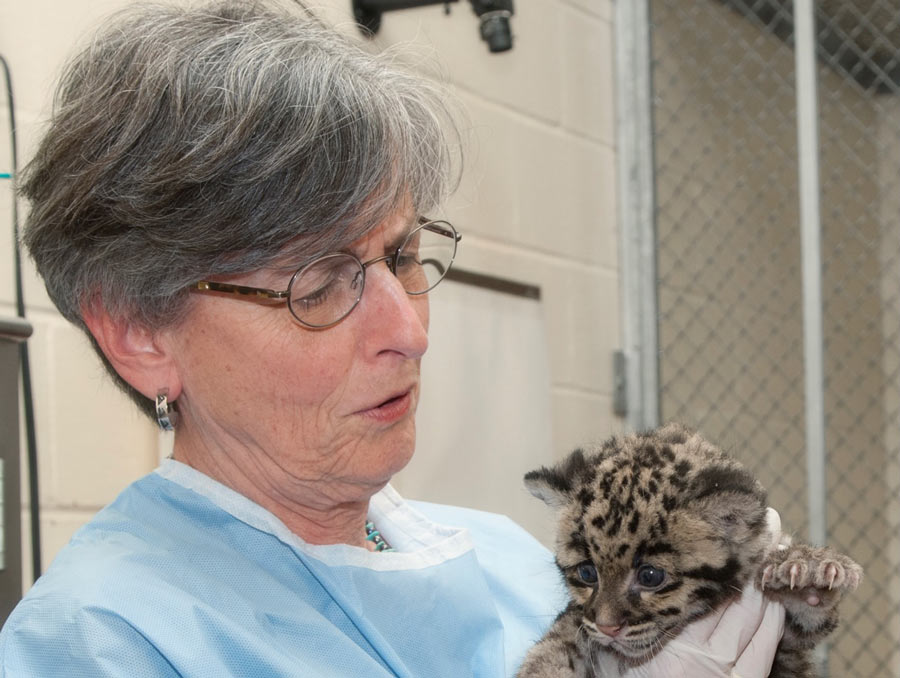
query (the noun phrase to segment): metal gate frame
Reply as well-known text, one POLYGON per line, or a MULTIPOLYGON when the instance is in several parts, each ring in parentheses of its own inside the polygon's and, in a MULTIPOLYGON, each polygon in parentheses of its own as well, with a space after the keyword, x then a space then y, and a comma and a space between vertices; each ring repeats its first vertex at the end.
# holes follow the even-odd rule
MULTIPOLYGON (((652 64, 651 60, 649 0, 615 2, 618 193, 621 267, 626 421, 629 430, 643 430, 660 424, 659 363, 654 166, 652 104, 652 64)), ((795 0, 795 55, 797 86, 797 121, 803 281, 803 306, 806 430, 806 460, 808 484, 809 539, 812 544, 825 544, 827 535, 825 463, 825 437, 822 276, 817 85, 813 0, 795 0)))

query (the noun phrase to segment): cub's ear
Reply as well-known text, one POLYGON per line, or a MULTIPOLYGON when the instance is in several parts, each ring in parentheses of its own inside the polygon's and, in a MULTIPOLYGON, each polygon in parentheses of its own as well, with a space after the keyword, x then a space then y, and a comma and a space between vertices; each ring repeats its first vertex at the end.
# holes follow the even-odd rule
POLYGON ((540 499, 550 506, 556 508, 562 507, 571 501, 574 491, 589 472, 589 466, 581 449, 577 449, 559 464, 553 467, 542 467, 526 474, 524 478, 525 485, 531 494, 540 499))
POLYGON ((689 501, 695 511, 716 528, 719 533, 734 541, 742 541, 756 535, 765 528, 765 511, 767 502, 765 491, 749 472, 738 465, 717 465, 701 470, 692 480, 689 487, 689 501))
POLYGON ((758 481, 745 469, 737 463, 729 460, 708 466, 698 471, 690 481, 687 492, 689 499, 695 501, 725 493, 746 495, 753 498, 765 508, 766 502, 766 495, 765 491, 758 481))

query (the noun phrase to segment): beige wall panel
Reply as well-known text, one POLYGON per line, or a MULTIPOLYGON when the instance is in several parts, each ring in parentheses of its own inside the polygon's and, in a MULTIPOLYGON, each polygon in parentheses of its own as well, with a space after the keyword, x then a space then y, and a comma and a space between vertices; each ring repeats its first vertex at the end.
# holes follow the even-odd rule
POLYGON ((482 271, 487 264, 492 263, 494 274, 540 287, 550 350, 551 377, 554 385, 569 385, 591 392, 612 395, 612 354, 620 345, 621 321, 619 315, 619 294, 617 272, 600 268, 584 266, 559 258, 474 238, 469 240, 459 260, 459 266, 482 271))
POLYGON ((376 37, 376 45, 387 45, 412 41, 428 47, 435 52, 452 82, 471 94, 534 118, 557 123, 561 120, 561 84, 562 52, 565 41, 559 0, 529 0, 516 3, 516 13, 511 23, 514 36, 514 48, 510 52, 489 55, 486 44, 480 38, 477 19, 466 1, 451 6, 451 16, 444 16, 442 9, 435 6, 384 14, 381 29, 376 37))
POLYGON ((71 2, 60 2, 56 0, 29 0, 29 2, 4 2, 0 9, 0 45, 13 73, 18 113, 43 113, 50 103, 56 80, 67 57, 73 53, 77 45, 83 44, 89 30, 110 13, 127 4, 127 0, 75 0, 71 2))
POLYGON ((52 364, 55 386, 51 412, 54 421, 53 438, 46 447, 53 456, 53 469, 48 490, 50 505, 62 507, 101 507, 113 500, 124 487, 154 467, 157 461, 155 425, 128 400, 123 397, 96 358, 83 334, 71 326, 54 327, 51 338, 53 349, 52 364), (72 449, 82 451, 73 455, 72 449))
POLYGON ((588 444, 602 441, 611 435, 623 433, 625 428, 621 419, 612 420, 609 414, 612 410, 612 396, 604 394, 598 394, 588 391, 563 387, 553 388, 552 396, 554 431, 554 450, 556 459, 561 460, 578 447, 588 444))
POLYGON ((480 236, 503 242, 521 242, 521 237, 518 217, 520 209, 516 199, 519 189, 512 169, 519 140, 519 119, 510 120, 509 111, 495 104, 461 92, 460 98, 465 107, 468 121, 464 151, 465 170, 459 189, 451 198, 448 207, 460 230, 465 233, 466 241, 459 254, 465 257, 470 236, 480 236))
POLYGON ((568 4, 579 9, 584 13, 596 16, 609 22, 612 22, 614 9, 614 0, 566 0, 568 4))
MULTIPOLYGON (((606 143, 611 147, 615 146, 614 91, 614 63, 610 56, 613 52, 613 38, 611 22, 587 17, 582 10, 568 10, 563 13, 563 31, 565 38, 563 49, 563 62, 560 74, 562 89, 562 122, 564 127, 575 132, 606 143), (584 64, 592 64, 593 68, 585 72, 584 64)), ((597 5, 607 4, 598 1, 597 5)))
POLYGON ((514 174, 521 222, 521 239, 524 244, 574 260, 580 260, 588 264, 614 266, 617 259, 616 243, 613 226, 615 222, 615 155, 609 148, 541 128, 524 128, 517 142, 515 159, 511 170, 514 174))

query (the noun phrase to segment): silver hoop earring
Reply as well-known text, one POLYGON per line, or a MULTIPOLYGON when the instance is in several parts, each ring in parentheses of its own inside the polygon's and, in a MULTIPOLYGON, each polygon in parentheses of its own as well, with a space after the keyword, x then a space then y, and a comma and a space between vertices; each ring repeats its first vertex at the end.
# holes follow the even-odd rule
POLYGON ((177 420, 177 412, 174 408, 174 402, 170 408, 168 400, 168 389, 164 388, 157 393, 156 400, 156 415, 158 424, 161 430, 166 431, 174 431, 177 420))

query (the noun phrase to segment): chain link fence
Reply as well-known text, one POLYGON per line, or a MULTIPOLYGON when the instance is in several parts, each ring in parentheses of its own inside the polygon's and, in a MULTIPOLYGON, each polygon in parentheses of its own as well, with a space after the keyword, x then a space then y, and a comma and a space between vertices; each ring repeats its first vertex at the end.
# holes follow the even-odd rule
MULTIPOLYGON (((759 475, 788 528, 804 540, 808 526, 804 393, 803 304, 792 1, 783 0, 650 0, 656 202, 660 408, 661 419, 686 421, 730 449, 759 475)), ((821 200, 828 541, 862 563, 868 576, 858 592, 844 602, 842 623, 829 648, 826 674, 835 678, 900 677, 900 0, 821 0, 816 4, 819 121, 799 121, 819 128, 821 200)))

